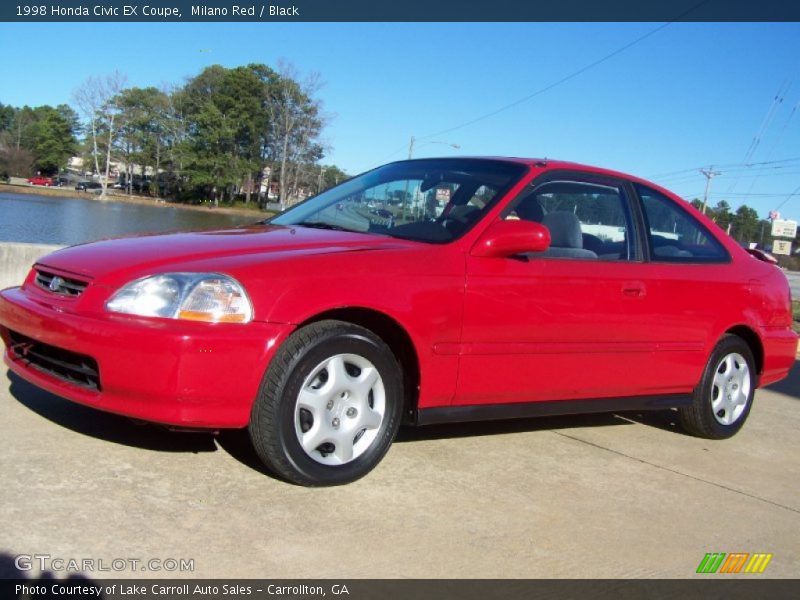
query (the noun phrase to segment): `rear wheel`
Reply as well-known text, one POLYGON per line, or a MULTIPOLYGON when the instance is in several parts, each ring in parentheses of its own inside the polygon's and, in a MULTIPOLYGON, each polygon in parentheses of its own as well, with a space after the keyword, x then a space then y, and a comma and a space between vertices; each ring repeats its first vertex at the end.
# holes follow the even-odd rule
POLYGON ((682 425, 688 432, 701 437, 716 439, 724 439, 732 436, 741 429, 749 414, 752 404, 756 383, 756 374, 752 352, 746 343, 736 335, 725 335, 711 354, 700 382, 694 392, 693 404, 679 410, 682 425))
POLYGON ((401 370, 392 352, 384 342, 369 330, 349 323, 329 320, 312 324, 295 332, 279 350, 266 373, 254 406, 249 427, 251 439, 260 458, 273 472, 294 483, 312 486, 343 484, 362 477, 377 465, 392 443, 400 423, 403 395, 401 370))

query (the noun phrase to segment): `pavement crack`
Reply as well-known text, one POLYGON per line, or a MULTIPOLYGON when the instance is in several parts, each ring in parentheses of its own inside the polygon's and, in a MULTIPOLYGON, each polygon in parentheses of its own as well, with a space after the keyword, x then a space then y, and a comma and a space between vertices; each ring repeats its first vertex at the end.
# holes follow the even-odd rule
POLYGON ((712 481, 686 473, 642 459, 592 442, 551 429, 549 431, 562 437, 606 451, 649 466, 703 483, 760 501, 800 515, 800 510, 773 501, 753 494, 712 481))

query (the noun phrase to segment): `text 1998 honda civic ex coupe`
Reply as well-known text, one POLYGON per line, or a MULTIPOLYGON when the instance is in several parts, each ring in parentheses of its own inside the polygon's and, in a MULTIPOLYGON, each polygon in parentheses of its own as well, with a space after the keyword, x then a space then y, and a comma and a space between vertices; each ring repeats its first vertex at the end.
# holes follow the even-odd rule
POLYGON ((37 262, 22 286, 0 292, 0 324, 7 366, 33 384, 75 402, 138 419, 187 428, 248 428, 255 450, 271 471, 291 482, 307 485, 341 484, 362 477, 382 459, 402 422, 417 424, 607 411, 676 408, 687 431, 708 438, 727 438, 741 428, 751 409, 755 389, 785 377, 794 362, 798 339, 791 327, 791 298, 786 276, 775 266, 748 253, 699 212, 666 190, 632 176, 567 162, 497 158, 450 158, 401 161, 359 175, 263 223, 229 230, 149 236, 95 242, 58 251, 37 262))

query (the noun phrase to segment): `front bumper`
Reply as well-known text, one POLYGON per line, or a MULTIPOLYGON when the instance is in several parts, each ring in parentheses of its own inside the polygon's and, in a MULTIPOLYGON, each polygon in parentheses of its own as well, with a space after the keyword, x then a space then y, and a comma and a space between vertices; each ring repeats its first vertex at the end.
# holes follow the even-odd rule
POLYGON ((105 411, 149 421, 180 426, 204 428, 239 428, 247 425, 263 374, 276 350, 293 329, 293 325, 253 322, 244 325, 199 323, 108 314, 98 317, 66 312, 33 299, 18 287, 0 291, 0 333, 6 345, 4 360, 11 370, 35 385, 64 398, 105 411), (94 358, 99 376, 99 389, 93 389, 37 367, 23 356, 26 349, 20 346, 11 349, 13 335, 18 342, 22 337, 74 354, 94 358))

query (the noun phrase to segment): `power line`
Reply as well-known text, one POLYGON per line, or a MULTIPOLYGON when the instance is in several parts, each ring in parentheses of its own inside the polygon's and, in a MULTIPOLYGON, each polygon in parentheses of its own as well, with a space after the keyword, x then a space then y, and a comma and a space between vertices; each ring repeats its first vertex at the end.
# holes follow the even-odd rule
POLYGON ((798 186, 794 191, 785 198, 783 202, 782 202, 777 206, 776 206, 774 210, 776 211, 778 210, 784 205, 793 197, 799 194, 800 192, 800 186, 798 186))
MULTIPOLYGON (((607 61, 659 32, 709 1, 703 0, 674 19, 661 25, 606 55, 546 86, 537 90, 530 94, 515 101, 456 126, 419 137, 420 141, 450 133, 481 121, 528 101, 566 82, 607 61)), ((405 145, 386 156, 383 160, 390 158, 405 149, 405 145)))
POLYGON ((376 166, 380 166, 382 164, 388 159, 402 151, 407 148, 407 144, 404 144, 396 150, 390 153, 383 158, 374 163, 369 167, 370 169, 376 166))
MULTIPOLYGON (((724 196, 749 197, 782 197, 787 195, 787 192, 777 193, 764 193, 736 192, 724 193, 720 192, 717 194, 724 196)), ((790 195, 795 192, 791 192, 790 195)))
MULTIPOLYGON (((738 168, 750 168, 754 166, 766 165, 800 161, 800 157, 792 157, 794 158, 789 158, 766 161, 747 163, 740 162, 736 163, 721 164, 717 167, 726 169, 728 171, 738 168)), ((690 168, 648 176, 648 179, 654 179, 666 177, 670 175, 675 175, 684 173, 695 172, 703 166, 697 166, 690 168)))
POLYGON ((764 134, 774 118, 777 111, 783 102, 785 94, 788 92, 793 82, 787 78, 781 85, 773 99, 773 101, 765 116, 759 129, 752 139, 745 156, 744 162, 747 162, 755 152, 759 145, 764 134))
MULTIPOLYGON (((767 158, 770 158, 781 141, 782 141, 785 134, 792 119, 800 106, 800 100, 797 101, 793 107, 779 132, 774 140, 771 148, 767 154, 767 158)), ((752 190, 758 180, 756 176, 751 183, 750 187, 748 188, 748 192, 752 190)))
MULTIPOLYGON (((800 174, 799 165, 794 165, 792 169, 770 170, 766 170, 740 175, 742 179, 765 177, 785 177, 800 174)), ((675 176, 668 178, 648 178, 654 181, 657 181, 663 184, 676 185, 685 182, 697 180, 697 170, 693 173, 679 176, 675 176)), ((732 173, 726 169, 725 175, 732 173)))
MULTIPOLYGON (((771 124, 779 109, 784 99, 785 95, 791 88, 797 75, 785 78, 778 89, 762 122, 752 140, 745 154, 743 162, 748 162, 752 157, 760 144, 762 137, 771 124)), ((739 179, 735 178, 732 182, 727 191, 732 192, 738 183, 739 179)))
MULTIPOLYGON (((765 179, 786 178, 793 178, 800 174, 800 170, 794 169, 777 171, 752 173, 744 175, 739 175, 739 178, 743 180, 752 179, 756 180, 761 178, 765 179)), ((653 179, 665 187, 675 187, 695 182, 698 178, 696 173, 692 175, 685 175, 677 178, 665 179, 653 179)), ((731 174, 726 170, 723 175, 731 174)), ((747 191, 752 191, 752 188, 747 191)))
POLYGON ((526 102, 562 84, 575 78, 593 68, 605 62, 654 35, 708 2, 710 0, 702 0, 676 17, 606 55, 565 76, 558 80, 523 97, 499 108, 484 114, 458 125, 423 136, 420 140, 441 136, 474 124, 526 102))

